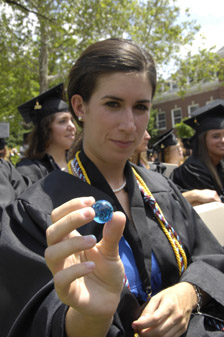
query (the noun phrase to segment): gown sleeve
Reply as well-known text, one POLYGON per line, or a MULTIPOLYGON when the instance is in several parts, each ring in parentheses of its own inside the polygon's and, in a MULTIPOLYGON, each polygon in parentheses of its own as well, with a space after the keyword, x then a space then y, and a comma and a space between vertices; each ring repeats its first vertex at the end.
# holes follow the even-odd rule
POLYGON ((29 186, 31 185, 29 178, 22 176, 10 162, 4 160, 0 160, 0 205, 2 206, 6 206, 10 204, 17 197, 29 186))

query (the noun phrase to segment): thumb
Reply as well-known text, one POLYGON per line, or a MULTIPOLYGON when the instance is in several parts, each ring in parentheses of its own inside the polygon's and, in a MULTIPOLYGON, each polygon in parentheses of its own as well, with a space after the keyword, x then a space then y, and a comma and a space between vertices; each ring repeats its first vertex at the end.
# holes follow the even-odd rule
POLYGON ((124 229, 126 220, 126 217, 124 213, 118 211, 113 213, 113 215, 112 220, 108 222, 104 225, 103 232, 103 237, 100 243, 101 248, 101 252, 105 255, 113 257, 117 257, 118 253, 118 245, 121 238, 123 234, 124 229))

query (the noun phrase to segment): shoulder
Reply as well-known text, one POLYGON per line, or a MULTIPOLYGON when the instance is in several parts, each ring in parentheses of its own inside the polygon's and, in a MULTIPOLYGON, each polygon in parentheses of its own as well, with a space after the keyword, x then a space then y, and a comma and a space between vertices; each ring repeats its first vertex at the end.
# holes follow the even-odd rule
POLYGON ((20 167, 25 165, 25 166, 29 165, 27 166, 32 165, 37 161, 33 160, 32 160, 28 158, 22 158, 16 165, 16 167, 20 167))
POLYGON ((176 170, 189 167, 196 168, 198 167, 203 168, 205 167, 205 164, 198 158, 194 156, 191 156, 185 160, 183 164, 181 164, 178 168, 174 169, 176 170))
POLYGON ((172 188, 170 184, 170 180, 162 174, 155 171, 146 169, 142 167, 134 166, 133 164, 133 166, 136 171, 141 177, 150 189, 150 191, 154 193, 157 192, 167 191, 168 192, 172 190, 172 188))
POLYGON ((3 175, 9 178, 10 181, 12 179, 9 177, 13 177, 17 176, 20 177, 20 175, 16 168, 11 162, 1 159, 0 160, 0 171, 1 175, 3 175))
POLYGON ((16 168, 20 173, 21 174, 25 176, 28 176, 32 182, 33 183, 34 183, 40 179, 48 174, 51 170, 49 170, 48 166, 50 165, 45 162, 46 161, 33 159, 24 158, 17 164, 16 168))
POLYGON ((7 171, 14 169, 14 167, 12 163, 3 159, 0 159, 0 166, 1 170, 9 170, 7 171))

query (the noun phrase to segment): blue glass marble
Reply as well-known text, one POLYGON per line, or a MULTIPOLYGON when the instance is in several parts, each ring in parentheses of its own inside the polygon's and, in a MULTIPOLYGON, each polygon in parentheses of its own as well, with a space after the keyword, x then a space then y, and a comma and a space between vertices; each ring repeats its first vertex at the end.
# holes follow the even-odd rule
POLYGON ((113 215, 113 211, 114 211, 112 206, 108 201, 104 200, 98 200, 97 202, 92 205, 94 206, 92 206, 95 212, 95 215, 94 220, 98 223, 102 224, 107 222, 111 220, 113 215))

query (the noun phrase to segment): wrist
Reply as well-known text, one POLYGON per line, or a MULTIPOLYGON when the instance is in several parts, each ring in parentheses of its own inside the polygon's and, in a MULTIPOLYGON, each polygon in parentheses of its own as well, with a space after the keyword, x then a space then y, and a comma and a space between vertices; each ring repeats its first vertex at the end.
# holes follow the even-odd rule
POLYGON ((86 315, 81 313, 75 309, 71 307, 70 307, 67 312, 65 322, 66 337, 71 337, 79 336, 86 337, 102 337, 106 336, 109 329, 111 325, 113 320, 113 316, 109 317, 98 317, 95 315, 86 315))

